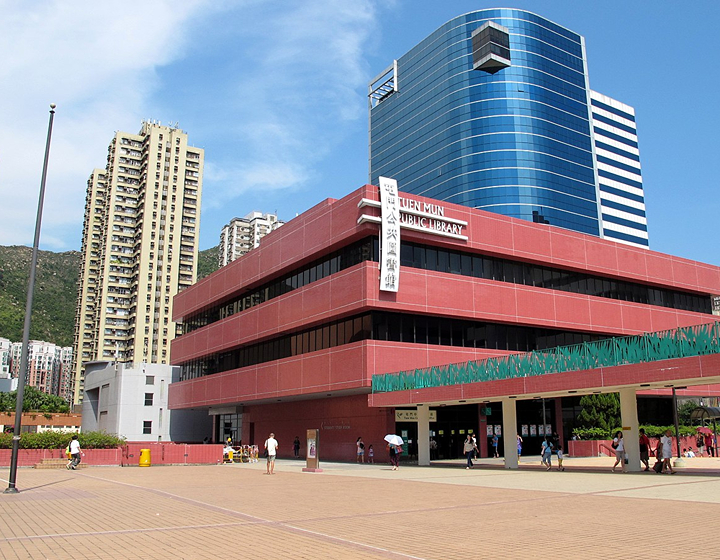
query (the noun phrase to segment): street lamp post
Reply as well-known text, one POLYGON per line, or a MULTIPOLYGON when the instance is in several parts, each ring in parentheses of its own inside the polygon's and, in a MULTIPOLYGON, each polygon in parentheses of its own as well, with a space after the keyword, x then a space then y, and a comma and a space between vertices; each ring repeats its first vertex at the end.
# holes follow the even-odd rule
POLYGON ((11 460, 9 478, 9 484, 3 493, 10 494, 18 493, 16 486, 16 481, 19 445, 26 373, 27 371, 29 339, 32 307, 40 233, 40 232, 48 163, 52 129, 56 105, 53 102, 50 106, 50 112, 46 145, 37 213, 33 248, 27 294, 20 368, 18 375, 18 385, 16 403, 16 411, 13 436, 11 460))

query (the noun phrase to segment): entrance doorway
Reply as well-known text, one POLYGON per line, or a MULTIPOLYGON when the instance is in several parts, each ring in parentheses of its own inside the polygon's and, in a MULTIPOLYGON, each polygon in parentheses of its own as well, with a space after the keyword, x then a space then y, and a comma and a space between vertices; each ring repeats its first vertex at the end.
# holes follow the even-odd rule
POLYGON ((234 445, 239 445, 242 441, 242 414, 222 414, 218 416, 217 428, 218 432, 216 435, 216 441, 225 442, 230 438, 231 438, 234 445))

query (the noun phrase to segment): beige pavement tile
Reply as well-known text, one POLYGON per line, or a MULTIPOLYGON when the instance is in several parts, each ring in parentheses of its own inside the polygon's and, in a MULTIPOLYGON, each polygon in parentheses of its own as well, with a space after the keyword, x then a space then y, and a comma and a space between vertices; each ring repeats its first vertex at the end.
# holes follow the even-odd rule
POLYGON ((299 462, 279 461, 277 475, 266 476, 262 463, 250 465, 132 468, 90 468, 81 472, 20 470, 18 476, 19 495, 0 495, 0 557, 11 559, 172 559, 236 558, 389 559, 548 558, 542 542, 551 542, 552 556, 564 558, 606 558, 609 539, 625 543, 620 551, 613 548, 613 558, 641 558, 658 543, 648 524, 660 510, 675 529, 663 533, 663 546, 680 549, 700 518, 709 532, 720 530, 720 478, 682 473, 675 476, 578 472, 510 471, 494 468, 465 469, 452 467, 404 467, 395 473, 384 466, 326 464, 324 474, 301 474, 299 462))

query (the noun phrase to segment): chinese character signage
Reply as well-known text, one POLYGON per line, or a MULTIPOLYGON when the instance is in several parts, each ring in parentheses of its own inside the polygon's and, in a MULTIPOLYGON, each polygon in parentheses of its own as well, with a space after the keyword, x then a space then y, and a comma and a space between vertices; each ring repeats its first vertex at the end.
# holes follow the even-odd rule
MULTIPOLYGON (((418 422, 418 410, 401 410, 395 409, 395 422, 418 422)), ((429 410, 429 422, 437 422, 437 410, 429 410)))
POLYGON ((380 275, 380 291, 397 292, 399 284, 400 260, 400 217, 397 184, 396 180, 383 177, 379 178, 381 210, 381 252, 380 275))

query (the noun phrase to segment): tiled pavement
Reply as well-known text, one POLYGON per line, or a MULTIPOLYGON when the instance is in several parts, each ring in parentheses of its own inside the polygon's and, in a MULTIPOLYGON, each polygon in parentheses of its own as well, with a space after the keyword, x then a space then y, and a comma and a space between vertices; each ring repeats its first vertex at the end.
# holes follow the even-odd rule
MULTIPOLYGON (((241 559, 248 558, 297 559, 423 559, 594 558, 633 559, 654 557, 658 550, 680 552, 693 544, 693 534, 716 535, 720 529, 720 459, 699 459, 677 475, 609 473, 612 459, 566 460, 567 472, 547 472, 533 467, 536 459, 526 459, 520 471, 506 471, 490 463, 467 471, 460 463, 436 467, 403 467, 395 472, 385 465, 323 464, 323 474, 301 473, 301 462, 278 461, 275 476, 264 475, 264 464, 136 468, 91 467, 82 471, 19 469, 17 495, 0 494, 0 557, 7 559, 241 559)), ((711 553, 714 537, 704 540, 703 553, 707 558, 720 558, 720 552, 711 553)), ((0 471, 6 487, 7 468, 0 471)))

